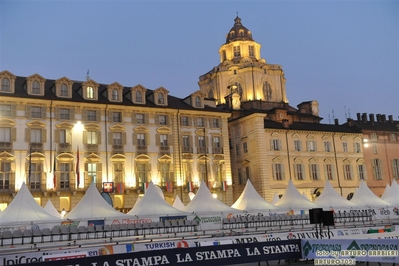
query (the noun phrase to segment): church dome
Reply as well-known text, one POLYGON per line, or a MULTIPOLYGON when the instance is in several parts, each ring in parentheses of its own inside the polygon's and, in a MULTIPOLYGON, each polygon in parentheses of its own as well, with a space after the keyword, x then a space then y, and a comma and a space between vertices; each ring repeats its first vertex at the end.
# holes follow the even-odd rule
POLYGON ((227 44, 234 41, 239 41, 248 40, 253 41, 252 37, 252 33, 245 27, 241 24, 241 18, 239 18, 238 16, 234 19, 235 23, 234 26, 231 28, 229 32, 226 36, 226 44, 227 44))

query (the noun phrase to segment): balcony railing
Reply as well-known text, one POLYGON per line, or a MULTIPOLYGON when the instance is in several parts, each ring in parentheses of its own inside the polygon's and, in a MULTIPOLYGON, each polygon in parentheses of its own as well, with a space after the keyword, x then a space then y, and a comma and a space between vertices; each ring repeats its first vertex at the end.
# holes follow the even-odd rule
POLYGON ((31 143, 30 146, 31 151, 34 152, 42 152, 43 150, 43 144, 41 143, 31 143))
POLYGON ((12 142, 0 142, 0 151, 5 151, 9 152, 12 151, 13 147, 12 142))
POLYGON ((170 147, 168 146, 161 146, 160 149, 160 153, 163 154, 170 154, 170 147))
POLYGON ((147 152, 147 146, 136 146, 137 153, 144 154, 148 153, 147 152))
POLYGON ((207 153, 207 151, 206 147, 198 147, 198 153, 207 153))
POLYGON ((183 153, 193 153, 193 148, 190 146, 185 146, 181 147, 183 148, 183 153))
POLYGON ((60 143, 59 146, 59 151, 62 152, 71 152, 71 145, 68 143, 60 143))
POLYGON ((119 144, 114 144, 112 147, 113 150, 112 151, 114 154, 123 153, 124 151, 123 145, 119 144))
POLYGON ((221 147, 215 147, 213 148, 212 149, 212 153, 215 154, 223 154, 223 148, 221 147))
POLYGON ((87 152, 90 153, 98 153, 98 145, 96 144, 87 144, 86 147, 87 152))

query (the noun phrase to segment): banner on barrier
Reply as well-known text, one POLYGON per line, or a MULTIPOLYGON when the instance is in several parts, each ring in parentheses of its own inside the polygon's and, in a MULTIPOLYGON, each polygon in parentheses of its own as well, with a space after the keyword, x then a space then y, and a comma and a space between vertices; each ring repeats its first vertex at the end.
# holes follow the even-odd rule
POLYGON ((399 263, 398 248, 399 243, 397 240, 387 239, 357 239, 353 240, 347 239, 334 240, 310 239, 301 239, 302 246, 302 257, 308 259, 315 259, 315 264, 322 265, 331 265, 331 263, 342 265, 354 265, 355 261, 388 263, 399 263))

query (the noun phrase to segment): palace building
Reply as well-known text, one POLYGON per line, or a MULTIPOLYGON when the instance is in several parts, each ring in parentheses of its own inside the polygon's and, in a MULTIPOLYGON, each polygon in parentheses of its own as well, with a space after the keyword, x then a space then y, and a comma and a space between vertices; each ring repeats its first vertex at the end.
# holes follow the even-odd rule
POLYGON ((54 80, 47 79, 37 74, 27 77, 19 77, 7 71, 1 71, 0 77, 0 203, 7 205, 25 181, 36 200, 43 206, 49 198, 57 209, 71 210, 80 200, 90 183, 94 182, 100 191, 112 189, 110 195, 115 207, 127 210, 132 208, 138 196, 144 192, 147 184, 151 181, 163 190, 166 198, 171 203, 177 194, 187 204, 188 192, 199 185, 201 180, 206 180, 213 193, 220 199, 232 205, 232 191, 225 188, 232 183, 231 176, 227 120, 231 113, 217 108, 213 99, 209 99, 199 92, 195 92, 184 99, 177 98, 170 95, 168 90, 162 87, 152 90, 140 85, 126 87, 116 82, 109 84, 100 84, 88 77, 86 81, 75 81, 65 77, 54 80))

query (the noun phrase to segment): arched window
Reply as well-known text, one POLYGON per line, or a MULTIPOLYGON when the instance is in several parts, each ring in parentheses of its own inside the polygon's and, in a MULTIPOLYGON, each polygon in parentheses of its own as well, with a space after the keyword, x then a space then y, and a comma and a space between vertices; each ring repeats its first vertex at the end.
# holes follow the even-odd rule
POLYGON ((38 81, 33 81, 32 84, 32 94, 40 94, 40 85, 38 81))
POLYGON ((119 100, 119 94, 117 89, 113 89, 112 92, 112 100, 116 101, 119 100))
POLYGON ((161 93, 159 93, 158 96, 158 102, 159 104, 163 104, 164 102, 164 95, 161 93))
POLYGON ((198 96, 196 96, 195 101, 195 106, 197 107, 201 107, 201 98, 198 96))
POLYGON ((11 90, 10 85, 10 80, 8 78, 4 78, 2 79, 1 90, 4 91, 9 91, 11 90))
POLYGON ((136 102, 143 102, 142 96, 142 92, 138 91, 136 91, 136 102))
POLYGON ((91 87, 87 87, 87 92, 86 94, 87 98, 92 99, 94 98, 94 89, 91 87))
POLYGON ((264 97, 266 101, 271 101, 272 97, 272 92, 271 88, 270 83, 266 81, 266 82, 263 83, 263 91, 264 97))
POLYGON ((63 83, 62 85, 61 83, 60 96, 68 96, 68 89, 67 85, 63 83))

